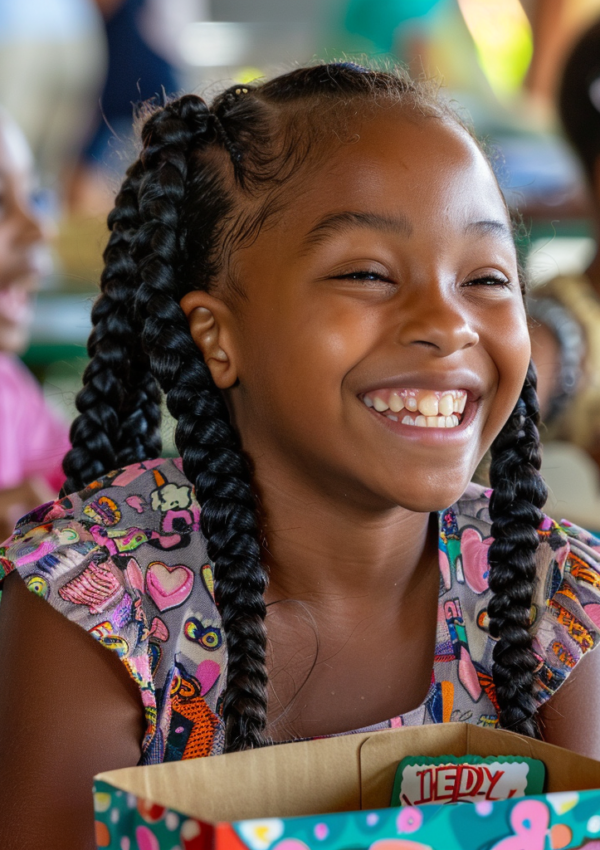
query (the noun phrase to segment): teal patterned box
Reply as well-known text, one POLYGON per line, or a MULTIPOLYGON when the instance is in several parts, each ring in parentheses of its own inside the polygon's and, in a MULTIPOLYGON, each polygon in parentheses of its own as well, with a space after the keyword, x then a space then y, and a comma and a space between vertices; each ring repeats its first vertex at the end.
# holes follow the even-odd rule
POLYGON ((113 850, 325 850, 575 850, 600 850, 600 789, 600 763, 519 735, 462 724, 446 724, 435 727, 417 727, 275 746, 256 751, 149 767, 113 771, 95 778, 95 803, 98 847, 113 850), (540 759, 546 767, 546 793, 501 800, 481 798, 478 802, 389 807, 397 765, 407 757, 513 756, 540 759))

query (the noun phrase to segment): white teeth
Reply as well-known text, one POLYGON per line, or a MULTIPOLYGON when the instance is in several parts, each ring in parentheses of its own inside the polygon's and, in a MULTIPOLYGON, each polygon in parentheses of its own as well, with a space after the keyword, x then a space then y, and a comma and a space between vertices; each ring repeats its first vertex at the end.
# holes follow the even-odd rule
POLYGON ((404 407, 404 402, 397 392, 394 391, 390 394, 389 399, 389 406, 391 410, 395 413, 400 412, 404 407))
POLYGON ((457 427, 460 423, 460 416, 465 410, 467 398, 467 394, 462 390, 427 392, 421 397, 422 390, 391 390, 387 402, 379 394, 374 396, 364 395, 361 399, 368 408, 373 408, 378 412, 386 415, 394 421, 398 421, 398 417, 389 415, 398 413, 404 409, 418 415, 414 418, 406 416, 402 419, 402 423, 424 427, 435 427, 446 428, 457 427))
POLYGON ((420 413, 427 417, 438 416, 438 400, 434 393, 430 393, 418 401, 418 408, 420 413))
POLYGON ((454 397, 450 394, 444 394, 441 398, 439 402, 439 413, 444 416, 449 416, 453 413, 454 407, 454 397))
MULTIPOLYGON (((402 424, 407 425, 420 427, 449 428, 457 427, 460 423, 458 417, 454 414, 450 416, 437 416, 426 417, 421 414, 414 418, 406 414, 402 419, 402 424)), ((388 417, 397 421, 397 417, 391 416, 388 413, 388 417)))

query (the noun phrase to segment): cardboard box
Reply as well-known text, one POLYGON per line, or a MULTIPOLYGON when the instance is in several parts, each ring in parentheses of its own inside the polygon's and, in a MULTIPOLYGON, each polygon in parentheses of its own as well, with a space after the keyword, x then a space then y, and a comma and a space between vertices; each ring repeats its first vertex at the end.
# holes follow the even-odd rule
POLYGON ((274 746, 256 751, 107 772, 95 778, 95 797, 98 847, 113 850, 303 850, 317 848, 328 850, 557 850, 586 846, 586 850, 600 850, 600 789, 600 762, 509 732, 453 723, 366 733, 274 746), (395 773, 400 760, 409 756, 467 755, 489 756, 524 756, 541 759, 547 768, 545 795, 503 801, 389 808, 395 773))

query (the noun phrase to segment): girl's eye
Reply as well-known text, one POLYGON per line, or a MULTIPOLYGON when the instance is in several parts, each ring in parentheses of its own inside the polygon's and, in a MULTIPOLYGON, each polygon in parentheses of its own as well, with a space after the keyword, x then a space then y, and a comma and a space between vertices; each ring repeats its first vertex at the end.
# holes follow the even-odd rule
POLYGON ((502 275, 489 275, 489 274, 469 280, 464 283, 465 286, 483 286, 507 288, 511 286, 511 283, 509 279, 502 275))
POLYGON ((358 271, 347 272, 340 275, 336 275, 333 279, 340 280, 350 280, 369 283, 374 282, 382 282, 391 286, 392 281, 383 274, 379 272, 370 270, 356 270, 358 271))

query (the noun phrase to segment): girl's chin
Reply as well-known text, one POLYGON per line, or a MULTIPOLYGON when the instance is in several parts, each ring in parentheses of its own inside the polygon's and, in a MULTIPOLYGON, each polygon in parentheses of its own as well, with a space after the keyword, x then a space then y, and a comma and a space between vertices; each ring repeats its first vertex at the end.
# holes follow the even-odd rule
POLYGON ((388 496, 391 502, 411 512, 428 513, 444 510, 454 504, 461 498, 471 482, 474 472, 470 467, 465 469, 450 468, 446 470, 434 472, 430 471, 429 475, 424 471, 413 473, 409 470, 403 471, 398 477, 398 485, 388 489, 388 496))

